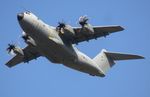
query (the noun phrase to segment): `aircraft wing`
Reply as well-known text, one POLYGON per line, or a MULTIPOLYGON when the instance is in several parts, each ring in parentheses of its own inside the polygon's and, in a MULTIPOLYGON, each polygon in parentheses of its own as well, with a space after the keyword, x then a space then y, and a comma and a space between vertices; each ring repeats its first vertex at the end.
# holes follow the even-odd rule
MULTIPOLYGON (((80 27, 74 28, 73 28, 76 34, 74 38, 73 40, 72 38, 72 44, 76 44, 80 42, 87 41, 92 39, 96 39, 100 37, 105 37, 110 34, 116 32, 124 30, 124 28, 120 26, 95 26, 93 27, 94 31, 94 34, 88 34, 84 35, 81 31, 82 28, 81 27, 79 28, 80 27)), ((84 33, 86 33, 85 31, 84 33)))
POLYGON ((8 67, 12 67, 22 62, 26 63, 27 62, 28 62, 33 59, 35 59, 41 56, 37 51, 35 47, 31 46, 28 46, 23 49, 24 55, 24 56, 18 54, 15 56, 4 65, 7 65, 8 67))

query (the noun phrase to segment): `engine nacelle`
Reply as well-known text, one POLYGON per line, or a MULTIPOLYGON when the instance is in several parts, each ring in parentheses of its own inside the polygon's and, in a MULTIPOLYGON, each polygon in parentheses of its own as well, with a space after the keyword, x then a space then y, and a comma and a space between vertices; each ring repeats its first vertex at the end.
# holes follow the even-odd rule
POLYGON ((85 31, 85 34, 94 34, 94 30, 91 24, 87 23, 86 25, 85 23, 83 27, 82 25, 82 29, 84 33, 85 31))
POLYGON ((73 29, 70 25, 64 25, 66 26, 62 29, 61 30, 61 34, 67 38, 72 38, 75 34, 74 30, 73 29))
POLYGON ((36 44, 34 40, 30 37, 27 41, 26 39, 26 43, 33 46, 36 46, 36 44))
POLYGON ((24 39, 25 43, 27 43, 29 45, 36 46, 36 43, 35 42, 29 35, 25 34, 21 37, 24 39))
POLYGON ((24 54, 23 50, 19 47, 15 47, 13 50, 14 53, 17 54, 24 56, 24 54))

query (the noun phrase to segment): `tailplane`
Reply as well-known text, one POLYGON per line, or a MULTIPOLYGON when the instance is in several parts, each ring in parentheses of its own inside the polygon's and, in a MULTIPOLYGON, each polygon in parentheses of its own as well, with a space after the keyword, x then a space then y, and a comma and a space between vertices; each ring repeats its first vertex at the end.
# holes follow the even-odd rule
POLYGON ((100 71, 104 73, 104 76, 108 70, 115 64, 115 61, 124 60, 139 59, 144 59, 144 57, 137 55, 129 54, 117 53, 113 52, 109 52, 104 49, 94 58, 93 57, 93 61, 99 66, 102 71, 100 71))

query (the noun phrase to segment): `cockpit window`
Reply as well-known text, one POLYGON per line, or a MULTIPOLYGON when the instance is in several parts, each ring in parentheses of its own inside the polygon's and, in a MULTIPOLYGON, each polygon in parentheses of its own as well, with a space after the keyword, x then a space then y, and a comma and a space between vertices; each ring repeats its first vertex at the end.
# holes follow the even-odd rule
POLYGON ((26 11, 25 13, 30 15, 31 12, 30 11, 26 11))

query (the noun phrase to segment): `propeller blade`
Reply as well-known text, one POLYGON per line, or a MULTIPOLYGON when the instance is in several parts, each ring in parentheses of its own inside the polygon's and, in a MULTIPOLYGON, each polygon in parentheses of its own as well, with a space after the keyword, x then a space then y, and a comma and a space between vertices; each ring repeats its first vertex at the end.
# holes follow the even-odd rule
POLYGON ((13 50, 15 49, 15 45, 13 44, 8 44, 8 48, 6 49, 8 52, 9 53, 13 50))
POLYGON ((55 28, 62 34, 63 34, 65 33, 61 30, 64 29, 66 26, 67 25, 63 22, 58 22, 58 26, 55 28))
POLYGON ((86 23, 87 25, 87 21, 90 20, 86 17, 88 16, 83 16, 79 17, 79 24, 83 27, 86 23))

